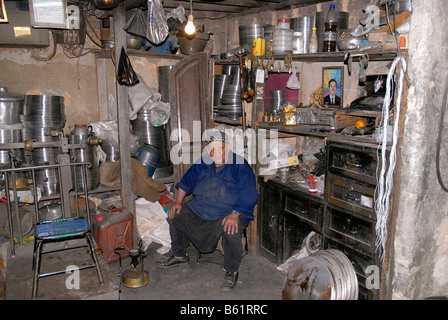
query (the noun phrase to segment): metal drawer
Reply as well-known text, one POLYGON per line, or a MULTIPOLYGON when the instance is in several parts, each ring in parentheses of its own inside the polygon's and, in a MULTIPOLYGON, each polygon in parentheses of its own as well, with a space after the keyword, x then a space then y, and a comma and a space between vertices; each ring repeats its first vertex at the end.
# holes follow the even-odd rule
POLYGON ((356 180, 375 185, 377 184, 377 173, 381 168, 382 163, 381 156, 377 157, 377 150, 373 148, 369 148, 350 145, 330 144, 328 148, 328 172, 338 175, 347 177, 356 180))
POLYGON ((327 207, 325 215, 324 226, 324 230, 325 234, 345 244, 350 247, 355 248, 368 254, 375 254, 375 248, 376 235, 375 224, 348 214, 344 212, 328 207, 327 207))
POLYGON ((368 218, 376 221, 376 215, 374 209, 374 203, 375 187, 371 185, 363 183, 353 180, 336 176, 329 174, 327 178, 326 199, 329 203, 348 210, 362 215, 368 218))
POLYGON ((310 226, 316 231, 320 231, 321 230, 323 214, 323 206, 320 204, 301 197, 285 194, 285 200, 284 211, 295 216, 301 220, 301 221, 310 226))

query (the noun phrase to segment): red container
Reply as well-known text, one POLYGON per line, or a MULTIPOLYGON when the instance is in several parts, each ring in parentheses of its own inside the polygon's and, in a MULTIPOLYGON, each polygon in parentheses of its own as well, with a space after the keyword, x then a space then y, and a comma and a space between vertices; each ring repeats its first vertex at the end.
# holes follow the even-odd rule
POLYGON ((133 248, 133 217, 132 213, 123 213, 120 208, 104 213, 97 214, 93 224, 93 236, 98 245, 102 250, 105 260, 109 263, 114 262, 119 260, 119 255, 113 251, 118 248, 124 248, 124 250, 119 250, 121 257, 124 258, 129 256, 129 250, 133 248))

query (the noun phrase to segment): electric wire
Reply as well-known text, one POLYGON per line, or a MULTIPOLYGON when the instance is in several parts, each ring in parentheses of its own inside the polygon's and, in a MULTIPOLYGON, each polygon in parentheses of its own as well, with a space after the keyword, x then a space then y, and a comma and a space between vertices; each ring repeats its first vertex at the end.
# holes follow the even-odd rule
POLYGON ((442 189, 446 192, 448 192, 448 189, 444 183, 441 175, 440 168, 440 152, 442 139, 442 135, 444 127, 444 122, 446 109, 447 105, 448 85, 448 77, 447 80, 444 93, 442 106, 439 125, 438 135, 437 139, 436 160, 436 169, 438 181, 442 189))
POLYGON ((378 178, 378 182, 376 189, 377 198, 375 200, 375 210, 377 218, 376 226, 375 226, 377 237, 375 242, 376 248, 380 253, 380 259, 383 260, 387 238, 387 224, 390 207, 390 197, 393 187, 393 176, 396 163, 396 152, 398 141, 398 135, 401 104, 403 89, 403 82, 407 68, 406 60, 401 57, 396 57, 393 62, 388 74, 387 81, 387 88, 382 110, 383 134, 382 141, 380 146, 382 162, 382 166, 378 178), (394 119, 392 130, 392 145, 388 157, 387 153, 387 147, 389 136, 387 128, 389 120, 390 112, 389 108, 392 100, 391 80, 395 73, 398 63, 401 63, 402 72, 400 73, 397 97, 397 102, 395 106, 394 119))

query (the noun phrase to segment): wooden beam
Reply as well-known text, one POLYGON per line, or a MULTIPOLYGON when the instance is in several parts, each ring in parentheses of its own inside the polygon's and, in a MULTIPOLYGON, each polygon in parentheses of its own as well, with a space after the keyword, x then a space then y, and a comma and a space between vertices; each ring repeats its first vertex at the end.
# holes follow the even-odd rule
MULTIPOLYGON (((118 121, 118 131, 120 156, 121 176, 121 195, 123 206, 123 213, 132 213, 134 218, 134 244, 136 244, 137 235, 136 228, 136 219, 134 203, 134 196, 132 192, 132 183, 131 178, 132 174, 130 148, 130 127, 128 98, 128 87, 119 84, 115 79, 116 87, 117 115, 118 121)), ((113 11, 113 18, 114 36, 116 64, 116 74, 117 74, 120 56, 122 47, 127 48, 126 39, 126 34, 123 28, 126 24, 125 9, 125 2, 119 2, 118 6, 113 11)))
POLYGON ((226 16, 225 18, 235 18, 247 15, 254 14, 267 11, 273 11, 288 8, 292 6, 296 8, 301 7, 332 1, 333 0, 289 0, 275 3, 257 8, 246 10, 240 13, 237 13, 226 16))

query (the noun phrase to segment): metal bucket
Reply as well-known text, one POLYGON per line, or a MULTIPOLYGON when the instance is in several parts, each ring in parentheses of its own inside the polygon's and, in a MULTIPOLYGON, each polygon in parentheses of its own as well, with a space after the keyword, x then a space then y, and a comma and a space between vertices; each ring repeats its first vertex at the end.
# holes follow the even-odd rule
POLYGON ((153 175, 155 171, 160 157, 159 156, 159 152, 158 148, 152 145, 146 144, 145 144, 137 150, 135 157, 137 161, 146 166, 148 174, 148 177, 153 177, 153 175))
POLYGON ((156 164, 156 168, 152 176, 155 179, 165 178, 171 176, 173 173, 173 166, 170 158, 169 141, 169 136, 171 131, 169 122, 164 125, 156 127, 151 124, 151 114, 149 110, 142 110, 137 114, 137 118, 131 121, 131 123, 133 134, 139 138, 139 142, 142 146, 146 145, 150 145, 156 148, 159 156, 158 160, 156 164))
POLYGON ((287 279, 282 295, 283 300, 358 300, 358 283, 355 271, 349 259, 339 250, 329 249, 331 250, 321 250, 310 256, 298 260, 291 265, 288 272, 287 279))

